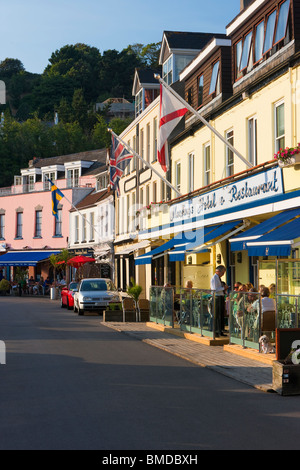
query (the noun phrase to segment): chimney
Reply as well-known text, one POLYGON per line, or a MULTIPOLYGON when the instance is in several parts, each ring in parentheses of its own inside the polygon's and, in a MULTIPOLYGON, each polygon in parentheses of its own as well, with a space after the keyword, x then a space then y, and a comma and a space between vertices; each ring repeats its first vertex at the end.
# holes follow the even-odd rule
POLYGON ((248 8, 248 7, 252 2, 254 0, 240 0, 240 11, 242 11, 247 8, 248 8))

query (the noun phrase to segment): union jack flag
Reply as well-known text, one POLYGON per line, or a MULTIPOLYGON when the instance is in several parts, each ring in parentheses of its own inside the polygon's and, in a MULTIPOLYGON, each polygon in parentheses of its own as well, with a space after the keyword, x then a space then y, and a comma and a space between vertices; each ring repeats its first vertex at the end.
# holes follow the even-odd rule
POLYGON ((110 185, 112 189, 116 189, 119 195, 119 181, 123 174, 126 168, 130 163, 133 156, 116 137, 112 134, 112 139, 110 161, 110 185))

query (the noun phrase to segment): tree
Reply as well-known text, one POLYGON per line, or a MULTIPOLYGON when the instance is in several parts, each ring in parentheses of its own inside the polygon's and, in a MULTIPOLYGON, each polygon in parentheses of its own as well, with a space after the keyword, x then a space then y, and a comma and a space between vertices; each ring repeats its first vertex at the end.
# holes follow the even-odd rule
POLYGON ((25 69, 22 63, 19 59, 7 58, 6 59, 0 62, 0 77, 3 78, 10 78, 15 74, 16 74, 25 70, 25 69))

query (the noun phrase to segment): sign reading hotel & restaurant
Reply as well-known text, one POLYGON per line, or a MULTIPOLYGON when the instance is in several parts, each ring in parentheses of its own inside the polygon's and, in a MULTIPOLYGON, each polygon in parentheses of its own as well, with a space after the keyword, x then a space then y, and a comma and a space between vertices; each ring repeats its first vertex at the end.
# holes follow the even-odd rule
POLYGON ((283 194, 282 170, 278 167, 222 187, 191 199, 174 205, 170 207, 170 221, 174 223, 188 219, 200 217, 206 215, 211 215, 216 212, 231 209, 235 209, 243 205, 254 203, 259 204, 269 198, 283 194))

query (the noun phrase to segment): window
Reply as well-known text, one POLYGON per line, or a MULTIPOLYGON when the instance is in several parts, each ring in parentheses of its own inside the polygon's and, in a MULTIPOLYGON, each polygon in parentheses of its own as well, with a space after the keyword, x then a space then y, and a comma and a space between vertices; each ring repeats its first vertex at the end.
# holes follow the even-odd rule
POLYGON ((143 110, 143 89, 141 89, 136 96, 135 103, 135 116, 137 117, 143 110))
POLYGON ((99 191, 105 189, 107 189, 109 183, 108 178, 108 174, 105 173, 105 174, 100 175, 97 179, 96 186, 96 190, 99 191))
POLYGON ((251 32, 245 37, 243 47, 239 69, 240 72, 247 68, 249 60, 251 47, 252 37, 252 32, 251 32))
POLYGON ((193 155, 192 153, 188 155, 188 192, 190 193, 194 191, 194 153, 193 155))
POLYGON ((35 237, 37 237, 41 238, 42 236, 42 211, 36 211, 35 214, 35 237))
MULTIPOLYGON (((141 129, 140 134, 140 153, 139 153, 141 157, 145 160, 145 156, 144 143, 144 131, 145 130, 141 129)), ((141 169, 146 168, 142 161, 141 163, 141 169)))
POLYGON ((16 217, 16 238, 22 238, 23 222, 23 212, 17 212, 16 217))
POLYGON ((236 45, 236 78, 238 79, 242 77, 242 75, 239 71, 239 67, 241 59, 242 51, 242 45, 243 45, 242 41, 239 41, 236 45))
POLYGON ((284 108, 284 104, 285 103, 282 102, 275 104, 275 153, 277 153, 281 148, 285 148, 285 129, 284 108))
POLYGON ((85 213, 82 218, 83 225, 82 226, 82 241, 85 242, 87 241, 87 216, 85 213))
POLYGON ((49 181, 54 182, 56 178, 56 174, 55 172, 52 172, 48 173, 44 173, 43 184, 44 190, 50 190, 51 188, 50 182, 47 180, 51 180, 49 181))
POLYGON ((147 185, 146 190, 146 206, 149 206, 150 204, 150 187, 151 186, 147 185))
MULTIPOLYGON (((234 173, 234 154, 232 150, 228 147, 226 145, 226 176, 232 176, 234 173)), ((232 130, 226 132, 226 139, 233 147, 234 143, 234 131, 232 130)))
POLYGON ((150 150, 151 146, 150 135, 150 124, 148 123, 146 127, 146 131, 147 147, 147 152, 146 159, 149 164, 150 162, 150 150))
POLYGON ((178 191, 179 192, 180 192, 181 186, 181 163, 179 162, 178 161, 175 165, 175 186, 178 191))
POLYGON ((209 95, 216 92, 217 84, 219 73, 220 62, 219 61, 215 63, 213 67, 211 80, 209 92, 209 95))
MULTIPOLYGON (((133 164, 132 167, 132 171, 136 170, 137 161, 137 157, 134 155, 132 159, 133 164)), ((134 136, 133 139, 133 149, 136 153, 137 148, 136 147, 136 136, 134 136)))
POLYGON ((30 192, 34 191, 35 187, 35 175, 30 175, 29 178, 29 190, 30 192))
POLYGON ((57 214, 57 218, 55 218, 55 236, 60 237, 62 236, 62 209, 58 209, 57 214))
POLYGON ((157 202, 157 184, 155 181, 153 184, 153 195, 152 202, 155 203, 157 202))
POLYGON ((193 93, 192 87, 190 87, 187 91, 187 100, 188 104, 192 105, 193 93))
POLYGON ((279 12, 278 20, 277 25, 275 36, 274 44, 276 44, 285 38, 286 34, 289 9, 290 0, 286 0, 285 2, 281 4, 279 12))
POLYGON ((0 239, 3 240, 5 239, 5 214, 1 214, 0 217, 0 239))
POLYGON ((78 168, 76 169, 68 169, 67 172, 67 187, 70 188, 75 187, 79 187, 79 170, 78 168))
POLYGON ((91 212, 90 215, 90 241, 94 241, 94 233, 95 235, 94 223, 95 221, 94 212, 91 212))
POLYGON ((276 17, 276 10, 270 14, 268 18, 266 30, 264 43, 263 54, 265 54, 272 49, 273 43, 274 34, 276 17))
MULTIPOLYGON (((124 172, 124 176, 127 175, 129 175, 131 170, 131 160, 126 167, 125 171, 124 172)), ((127 143, 129 147, 131 147, 130 143, 130 139, 127 143)))
POLYGON ((199 78, 198 93, 198 107, 200 107, 203 103, 203 96, 204 78, 202 74, 199 78))
POLYGON ((79 243, 79 216, 77 216, 79 215, 75 216, 75 243, 79 243))
POLYGON ((262 59, 263 55, 264 34, 264 20, 257 25, 255 32, 255 39, 254 58, 254 62, 256 63, 260 61, 262 59))
POLYGON ((163 80, 169 85, 171 85, 173 81, 172 79, 173 73, 173 56, 171 56, 163 65, 163 80))
POLYGON ((157 161, 157 141, 158 135, 157 122, 157 118, 154 118, 153 125, 153 141, 154 139, 153 146, 153 161, 157 161))
POLYGON ((210 148, 210 144, 208 144, 204 146, 204 186, 206 186, 210 184, 211 182, 211 163, 210 148))
POLYGON ((164 181, 162 179, 161 181, 161 201, 166 201, 166 185, 164 181))
POLYGON ((253 118, 248 119, 248 159, 250 163, 252 163, 255 167, 257 164, 257 118, 255 117, 251 117, 253 118))

